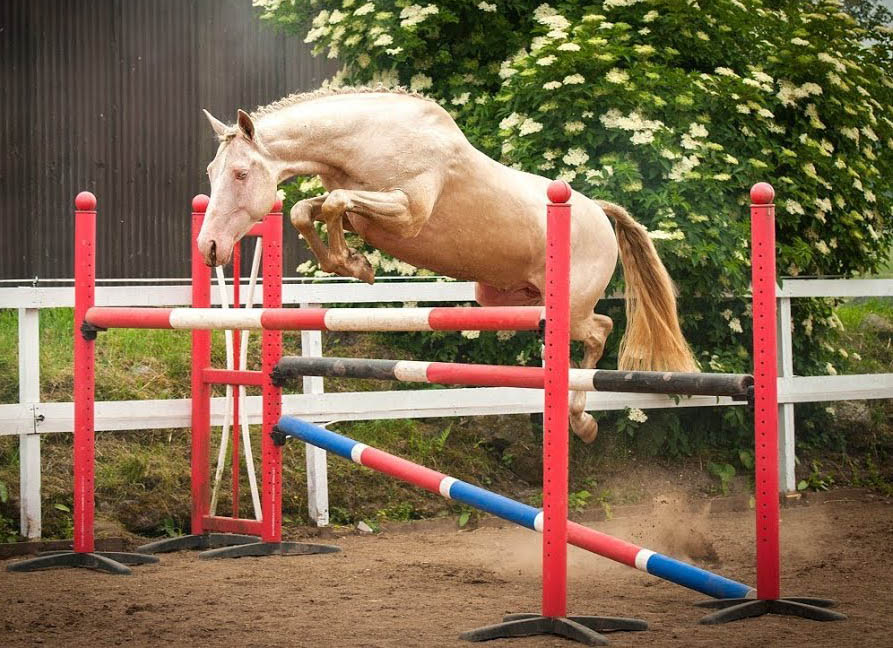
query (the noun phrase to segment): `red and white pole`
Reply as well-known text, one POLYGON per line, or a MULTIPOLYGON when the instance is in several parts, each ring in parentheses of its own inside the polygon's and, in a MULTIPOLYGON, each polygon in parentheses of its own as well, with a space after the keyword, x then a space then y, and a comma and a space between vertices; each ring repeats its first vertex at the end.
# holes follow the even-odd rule
POLYGON ((570 212, 571 187, 565 181, 554 181, 548 187, 546 281, 545 303, 546 311, 544 388, 543 485, 543 587, 542 614, 547 617, 565 617, 567 613, 566 591, 567 583, 568 432, 567 428, 569 355, 570 212))
MULTIPOLYGON (((262 372, 264 379, 262 390, 262 402, 263 406, 261 451, 262 455, 262 517, 261 538, 263 542, 276 543, 281 542, 282 457, 282 447, 275 444, 271 435, 281 416, 281 389, 272 383, 271 375, 282 354, 282 330, 264 330, 262 334, 262 372)), ((267 215, 264 222, 263 241, 263 308, 280 308, 282 304, 282 202, 277 200, 271 213, 267 215)))
POLYGON ((84 338, 82 327, 87 310, 95 304, 96 197, 86 190, 75 197, 75 248, 74 253, 75 295, 74 324, 74 469, 73 550, 80 553, 92 553, 94 549, 94 414, 95 386, 94 340, 84 338))
POLYGON ((756 482, 757 594, 758 599, 778 599, 780 593, 778 453, 778 409, 777 386, 775 224, 774 189, 767 183, 758 183, 751 188, 752 278, 753 324, 755 447, 756 482))
MULTIPOLYGON (((211 365, 211 330, 192 330, 192 393, 191 480, 192 500, 191 533, 198 536, 204 533, 204 518, 209 514, 210 500, 210 418, 211 386, 204 379, 203 371, 211 365)), ((192 201, 191 265, 192 273, 192 308, 211 308, 211 273, 198 249, 197 240, 209 201, 209 197, 200 193, 192 201)))

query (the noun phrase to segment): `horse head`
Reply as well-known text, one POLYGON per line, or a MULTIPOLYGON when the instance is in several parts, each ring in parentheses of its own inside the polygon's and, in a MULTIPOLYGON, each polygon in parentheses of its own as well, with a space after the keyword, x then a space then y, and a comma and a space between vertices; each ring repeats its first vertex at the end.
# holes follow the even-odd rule
POLYGON ((211 189, 210 200, 197 241, 198 248, 208 266, 225 265, 231 260, 235 244, 270 211, 276 200, 277 181, 264 146, 257 135, 251 116, 239 109, 236 127, 228 127, 211 115, 208 111, 204 112, 220 141, 216 156, 207 168, 211 189))

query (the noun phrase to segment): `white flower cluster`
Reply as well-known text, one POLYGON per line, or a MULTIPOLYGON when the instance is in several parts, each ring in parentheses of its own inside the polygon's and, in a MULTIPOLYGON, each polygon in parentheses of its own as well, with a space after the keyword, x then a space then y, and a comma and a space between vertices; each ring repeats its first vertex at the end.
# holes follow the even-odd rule
POLYGON ((439 14, 439 8, 434 4, 430 4, 424 7, 414 4, 403 9, 400 14, 401 21, 400 26, 404 28, 414 27, 424 21, 429 15, 439 14))
POLYGON ((410 78, 410 88, 412 91, 419 92, 431 88, 433 84, 433 80, 429 77, 423 74, 419 73, 410 78))
POLYGON ((817 110, 816 105, 811 103, 812 104, 808 104, 804 112, 810 119, 810 124, 813 128, 822 130, 825 129, 825 125, 821 121, 818 114, 817 110))
POLYGON ((631 421, 639 423, 647 422, 648 418, 644 411, 639 408, 630 408, 627 414, 627 418, 631 421))
POLYGON ((379 268, 386 272, 396 272, 403 276, 410 276, 414 275, 417 269, 412 265, 399 260, 386 257, 378 250, 376 249, 371 252, 365 252, 364 255, 373 268, 379 268))
POLYGON ((313 271, 316 266, 315 260, 310 259, 302 263, 296 267, 296 272, 305 275, 309 274, 313 271))
POLYGON ((497 8, 496 4, 486 2, 482 1, 476 6, 480 9, 485 12, 496 12, 497 8))
POLYGON ((633 144, 646 144, 654 141, 654 135, 655 131, 665 128, 664 123, 658 120, 648 120, 643 118, 638 112, 634 111, 625 116, 618 109, 611 109, 598 118, 606 128, 614 128, 633 132, 630 139, 633 144))
POLYGON ((620 84, 626 83, 629 79, 628 73, 618 68, 612 68, 606 73, 605 78, 609 83, 620 84))
POLYGON ((817 55, 818 60, 824 62, 833 66, 837 72, 842 74, 846 73, 847 69, 843 63, 833 56, 825 52, 822 52, 817 55))
POLYGON ((479 338, 480 334, 480 330, 461 330, 461 335, 466 338, 471 340, 479 338))
POLYGON ((604 0, 603 5, 606 10, 608 10, 619 7, 627 7, 632 6, 639 3, 644 0, 604 0))
POLYGON ((751 76, 757 81, 761 83, 769 84, 774 83, 773 77, 767 74, 759 68, 752 66, 748 66, 751 72, 751 76))
POLYGON ((687 156, 682 156, 673 166, 667 175, 668 179, 679 182, 683 180, 694 168, 700 164, 700 160, 697 155, 692 154, 687 156))
POLYGON ((581 148, 572 148, 562 157, 562 161, 569 166, 576 167, 584 165, 589 159, 589 155, 581 148))
POLYGON ((499 124, 499 130, 510 130, 519 124, 525 119, 524 115, 514 112, 513 112, 502 120, 499 124))
POLYGON ((543 124, 528 117, 520 124, 518 135, 523 136, 539 132, 543 130, 543 124))
POLYGON ((648 236, 653 240, 681 240, 685 238, 684 232, 680 230, 667 231, 663 230, 654 230, 648 232, 648 236))
POLYGON ((547 3, 543 3, 536 8, 533 13, 534 20, 554 30, 565 30, 569 28, 571 23, 565 17, 561 15, 547 3))
POLYGON ((775 96, 781 101, 782 105, 790 107, 795 105, 797 100, 813 95, 822 95, 822 87, 815 83, 808 82, 798 86, 787 80, 780 80, 780 89, 775 96))

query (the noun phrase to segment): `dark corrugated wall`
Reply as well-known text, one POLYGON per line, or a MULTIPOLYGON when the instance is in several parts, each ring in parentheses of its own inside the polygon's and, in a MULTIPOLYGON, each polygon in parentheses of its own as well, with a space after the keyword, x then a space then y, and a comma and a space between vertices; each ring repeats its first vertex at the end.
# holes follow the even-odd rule
MULTIPOLYGON (((234 122, 236 108, 252 109, 295 91, 313 89, 338 69, 332 61, 313 59, 298 37, 284 35, 258 20, 249 0, 3 0, 0 4, 0 120, 3 136, 0 145, 0 216, 4 225, 0 246, 0 279, 72 277, 73 196, 83 188, 96 193, 98 200, 98 277, 182 277, 188 274, 189 205, 194 194, 209 191, 205 170, 217 146, 200 108, 206 108, 225 122, 234 122)), ((304 246, 288 231, 285 268, 291 267, 304 246)))

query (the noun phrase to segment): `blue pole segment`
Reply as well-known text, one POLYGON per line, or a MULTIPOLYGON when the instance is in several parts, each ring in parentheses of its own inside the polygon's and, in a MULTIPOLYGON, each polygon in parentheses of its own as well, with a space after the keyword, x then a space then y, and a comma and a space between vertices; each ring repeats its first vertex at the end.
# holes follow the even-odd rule
POLYGON ((465 482, 456 480, 451 486, 449 493, 451 498, 533 530, 535 530, 535 519, 540 512, 540 510, 465 482))
POLYGON ((330 452, 337 454, 352 461, 351 451, 358 442, 321 427, 296 418, 283 416, 278 423, 277 426, 281 432, 299 439, 330 452))
POLYGON ((753 595, 753 588, 694 566, 657 553, 648 558, 646 569, 650 574, 717 598, 745 598, 753 595))

